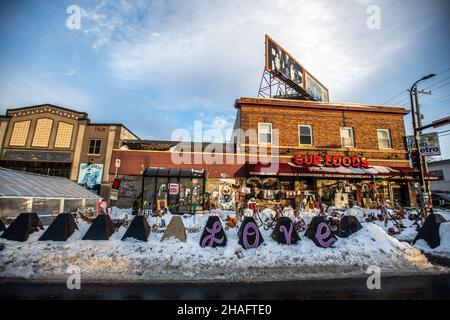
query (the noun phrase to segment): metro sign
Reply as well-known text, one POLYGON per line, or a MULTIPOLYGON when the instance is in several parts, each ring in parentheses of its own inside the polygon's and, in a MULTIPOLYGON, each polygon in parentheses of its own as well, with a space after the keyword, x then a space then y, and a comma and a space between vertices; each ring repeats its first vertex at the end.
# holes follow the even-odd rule
POLYGON ((301 166, 316 166, 319 164, 326 166, 332 166, 336 167, 340 166, 349 167, 361 167, 366 168, 369 166, 367 158, 363 157, 349 156, 342 156, 324 155, 326 156, 318 155, 307 155, 297 154, 293 156, 293 160, 294 164, 301 166))

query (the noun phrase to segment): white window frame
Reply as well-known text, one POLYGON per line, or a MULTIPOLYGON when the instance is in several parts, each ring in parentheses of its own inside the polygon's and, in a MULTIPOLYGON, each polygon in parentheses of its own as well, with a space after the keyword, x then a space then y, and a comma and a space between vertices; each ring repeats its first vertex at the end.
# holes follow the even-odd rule
POLYGON ((314 142, 313 137, 313 129, 311 125, 305 125, 302 124, 298 125, 298 140, 299 146, 312 146, 314 142), (301 132, 300 127, 309 127, 310 131, 311 143, 309 144, 302 144, 301 141, 301 132))
POLYGON ((392 149, 392 139, 391 134, 389 129, 383 128, 381 129, 377 129, 377 137, 379 149, 392 149), (382 131, 387 132, 388 135, 389 147, 382 147, 380 144, 380 139, 378 135, 378 131, 379 132, 382 131))
POLYGON ((268 145, 272 144, 273 140, 273 130, 272 123, 260 122, 258 122, 258 144, 268 145), (260 139, 260 133, 261 125, 269 125, 270 127, 270 142, 261 142, 260 139))
POLYGON ((341 127, 340 130, 340 139, 341 147, 344 148, 355 148, 354 131, 352 127, 341 127), (350 146, 344 146, 343 143, 343 137, 342 132, 343 130, 347 130, 349 129, 351 133, 352 143, 352 145, 350 146))

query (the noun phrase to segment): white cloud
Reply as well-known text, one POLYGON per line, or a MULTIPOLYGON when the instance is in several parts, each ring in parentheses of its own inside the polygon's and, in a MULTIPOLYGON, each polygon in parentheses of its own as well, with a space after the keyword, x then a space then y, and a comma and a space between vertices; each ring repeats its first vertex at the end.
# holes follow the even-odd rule
POLYGON ((93 21, 99 21, 92 28, 92 33, 98 32, 96 47, 108 43, 108 67, 122 86, 150 86, 163 93, 159 98, 163 103, 175 109, 192 107, 192 103, 183 99, 200 100, 198 106, 203 109, 215 104, 217 108, 228 108, 236 97, 256 94, 264 64, 264 34, 268 33, 291 53, 313 74, 329 88, 332 100, 341 99, 379 68, 407 44, 407 38, 401 33, 392 33, 386 25, 383 31, 371 31, 366 28, 366 3, 358 1, 333 3, 319 0, 292 1, 288 0, 272 1, 225 1, 221 2, 195 1, 154 2, 150 5, 124 1, 117 3, 103 2, 99 9, 93 10, 90 14, 93 21), (386 33, 390 33, 390 41, 386 41, 386 33))

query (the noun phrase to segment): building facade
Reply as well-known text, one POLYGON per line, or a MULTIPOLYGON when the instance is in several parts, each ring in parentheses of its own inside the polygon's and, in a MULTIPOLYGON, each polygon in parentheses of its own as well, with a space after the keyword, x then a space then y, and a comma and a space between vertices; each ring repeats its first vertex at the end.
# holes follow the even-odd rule
POLYGON ((450 192, 450 159, 435 161, 428 162, 428 169, 430 174, 436 176, 440 180, 431 182, 431 191, 439 191, 450 192))
POLYGON ((407 156, 403 118, 409 112, 403 108, 345 103, 332 103, 279 99, 241 98, 236 101, 235 106, 237 112, 233 135, 230 144, 234 147, 214 145, 187 148, 175 142, 156 143, 149 141, 137 141, 125 142, 126 148, 113 150, 112 160, 120 159, 122 164, 118 171, 119 176, 123 181, 119 195, 119 205, 129 206, 132 200, 138 198, 149 207, 159 207, 159 202, 177 204, 180 197, 180 191, 192 187, 173 184, 174 194, 170 194, 170 180, 156 178, 160 169, 188 169, 205 171, 205 185, 200 206, 208 209, 211 205, 224 208, 234 208, 238 202, 256 198, 264 206, 271 206, 278 201, 297 208, 300 204, 316 207, 320 201, 339 207, 355 204, 362 206, 375 206, 377 201, 395 201, 405 205, 416 205, 414 181, 407 156), (150 187, 142 177, 143 172, 156 172, 150 187), (149 167, 159 169, 145 171, 149 167))
POLYGON ((112 150, 121 147, 124 140, 131 140, 139 138, 121 124, 97 123, 91 123, 87 113, 74 110, 50 104, 44 104, 7 110, 5 115, 0 116, 0 166, 20 171, 65 177, 84 185, 104 197, 109 198, 111 178, 110 171, 112 150))

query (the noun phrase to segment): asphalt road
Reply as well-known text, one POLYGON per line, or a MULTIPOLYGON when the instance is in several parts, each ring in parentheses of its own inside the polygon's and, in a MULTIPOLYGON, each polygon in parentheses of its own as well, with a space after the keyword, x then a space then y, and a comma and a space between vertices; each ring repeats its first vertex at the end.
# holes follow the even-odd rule
POLYGON ((0 283, 0 299, 168 299, 172 300, 183 299, 237 299, 241 300, 252 299, 377 299, 450 299, 450 275, 439 275, 437 276, 394 277, 381 278, 381 290, 368 290, 366 286, 366 279, 349 279, 281 282, 259 283, 247 283, 227 284, 223 283, 205 284, 116 284, 112 285, 98 284, 81 284, 81 290, 68 290, 64 284, 0 283))

